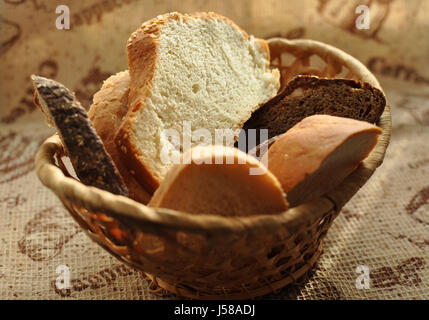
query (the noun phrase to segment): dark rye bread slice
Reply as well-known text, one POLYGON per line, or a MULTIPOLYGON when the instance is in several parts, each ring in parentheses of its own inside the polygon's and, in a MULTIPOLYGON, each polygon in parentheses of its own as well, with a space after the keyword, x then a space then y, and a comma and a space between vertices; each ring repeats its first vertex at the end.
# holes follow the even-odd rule
POLYGON ((46 117, 48 124, 56 129, 58 134, 61 139, 76 173, 78 177, 84 184, 102 189, 115 194, 127 196, 128 192, 120 175, 116 167, 108 153, 107 153, 101 140, 92 126, 85 110, 76 99, 74 94, 64 86, 56 81, 33 75, 32 78, 35 90, 34 103, 39 107, 46 117))
POLYGON ((383 113, 386 103, 385 95, 378 89, 369 84, 370 83, 346 79, 335 79, 321 78, 314 76, 301 76, 294 77, 281 92, 253 113, 251 117, 244 125, 243 129, 247 132, 248 129, 268 129, 268 139, 284 133, 306 117, 317 114, 322 114, 350 118, 375 123, 383 113))

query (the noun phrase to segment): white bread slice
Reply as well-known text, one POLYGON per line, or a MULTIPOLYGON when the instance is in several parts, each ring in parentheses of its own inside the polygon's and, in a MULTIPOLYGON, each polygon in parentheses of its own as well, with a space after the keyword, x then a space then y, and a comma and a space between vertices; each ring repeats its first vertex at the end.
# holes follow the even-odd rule
POLYGON ((128 70, 112 76, 104 81, 103 85, 99 91, 94 95, 92 104, 88 112, 88 116, 95 129, 98 134, 124 180, 129 192, 129 197, 135 200, 145 204, 150 200, 150 196, 129 171, 129 170, 123 162, 120 156, 114 140, 114 136, 120 125, 128 109, 128 102, 129 84, 130 80, 128 70))
POLYGON ((314 115, 304 119, 278 138, 263 157, 262 162, 268 165, 269 170, 277 177, 288 197, 288 202, 292 207, 316 198, 332 190, 348 176, 370 152, 377 143, 378 136, 383 131, 378 127, 364 121, 326 115, 314 115))
MULTIPOLYGON (((161 150, 179 153, 186 151, 187 147, 176 145, 163 136, 164 129, 172 129, 182 135, 184 122, 189 120, 192 130, 202 128, 207 129, 212 135, 214 144, 214 129, 231 129, 236 140, 238 132, 254 110, 277 93, 279 86, 279 73, 277 69, 271 70, 269 66, 269 49, 265 41, 250 37, 229 19, 214 13, 202 13, 191 15, 184 15, 177 13, 170 13, 144 23, 128 40, 127 50, 130 75, 129 111, 115 139, 128 165, 153 191, 157 188, 172 164, 161 161, 161 150)), ((191 147, 199 143, 193 140, 191 147)))
POLYGON ((271 173, 255 158, 235 148, 219 146, 195 147, 189 150, 182 156, 182 160, 189 156, 190 161, 186 164, 177 164, 172 167, 150 201, 148 206, 167 208, 195 214, 212 214, 224 216, 247 216, 259 214, 273 214, 285 211, 288 207, 285 195, 276 177, 271 173), (251 168, 258 169, 261 174, 251 175, 251 168))

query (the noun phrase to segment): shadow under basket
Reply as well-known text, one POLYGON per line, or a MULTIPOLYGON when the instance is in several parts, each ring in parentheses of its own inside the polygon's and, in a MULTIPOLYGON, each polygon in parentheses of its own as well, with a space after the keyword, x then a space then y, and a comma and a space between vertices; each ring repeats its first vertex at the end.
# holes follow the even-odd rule
MULTIPOLYGON (((143 271, 152 281, 151 286, 164 289, 181 297, 199 299, 243 299, 252 298, 274 292, 290 284, 300 284, 306 281, 308 273, 315 265, 322 252, 323 240, 329 228, 343 206, 371 176, 382 162, 390 139, 391 127, 390 111, 388 104, 377 124, 383 131, 375 148, 354 172, 336 189, 313 201, 276 215, 262 215, 247 217, 225 217, 210 215, 195 215, 164 209, 153 209, 131 199, 88 186, 71 177, 62 160, 64 150, 58 136, 54 135, 43 143, 36 156, 36 166, 39 179, 56 194, 73 217, 92 239, 117 258, 129 265, 143 271)), ((292 77, 298 74, 310 74, 324 77, 363 80, 382 90, 374 75, 359 61, 335 47, 312 40, 288 40, 276 38, 268 40, 271 53, 272 66, 281 70, 282 86, 292 77)))

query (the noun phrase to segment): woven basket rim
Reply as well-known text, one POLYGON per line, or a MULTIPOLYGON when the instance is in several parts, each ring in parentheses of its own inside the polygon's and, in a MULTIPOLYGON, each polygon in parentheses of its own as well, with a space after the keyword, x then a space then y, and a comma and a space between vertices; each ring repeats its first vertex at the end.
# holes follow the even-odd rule
MULTIPOLYGON (((64 151, 58 135, 54 135, 47 139, 40 147, 35 158, 35 164, 38 177, 43 184, 54 192, 61 200, 65 199, 92 212, 102 212, 120 220, 130 221, 142 231, 151 234, 159 234, 160 228, 167 232, 176 231, 221 236, 231 234, 248 233, 273 232, 281 227, 285 227, 291 232, 304 223, 311 223, 333 209, 338 210, 346 203, 371 176, 375 170, 383 161, 391 133, 391 120, 390 109, 387 105, 380 119, 377 123, 383 130, 376 146, 370 154, 353 173, 349 176, 333 191, 317 199, 275 215, 258 215, 246 217, 229 217, 207 214, 190 214, 174 210, 159 208, 152 208, 126 197, 117 195, 94 187, 88 186, 73 178, 65 176, 61 168, 56 165, 56 155, 63 155, 64 151)), ((326 58, 337 60, 354 72, 360 75, 362 79, 383 91, 375 76, 359 61, 336 47, 317 41, 308 39, 290 40, 279 38, 268 39, 269 46, 283 45, 295 50, 308 50, 326 58)))

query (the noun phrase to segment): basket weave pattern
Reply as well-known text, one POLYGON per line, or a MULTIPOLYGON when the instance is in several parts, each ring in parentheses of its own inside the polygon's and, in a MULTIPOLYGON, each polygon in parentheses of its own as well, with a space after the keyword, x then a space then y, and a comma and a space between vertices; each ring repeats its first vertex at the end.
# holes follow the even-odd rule
MULTIPOLYGON (((322 252, 323 239, 341 208, 369 178, 382 161, 390 138, 390 112, 387 106, 378 124, 384 130, 376 147, 365 161, 338 188, 320 198, 277 215, 266 215, 247 217, 225 217, 206 215, 192 215, 165 209, 152 209, 125 197, 113 195, 105 191, 83 185, 71 176, 63 162, 64 151, 58 136, 50 137, 41 147, 36 157, 36 168, 40 180, 56 194, 73 217, 92 239, 120 260, 145 272, 152 281, 152 288, 163 288, 182 297, 205 299, 240 299, 251 298, 273 292, 287 285, 303 283, 322 252)), ((336 48, 312 40, 297 40, 271 39, 269 42, 273 66, 279 68, 283 85, 295 74, 313 74, 318 76, 351 78, 364 80, 381 89, 376 79, 360 62, 336 48)))

